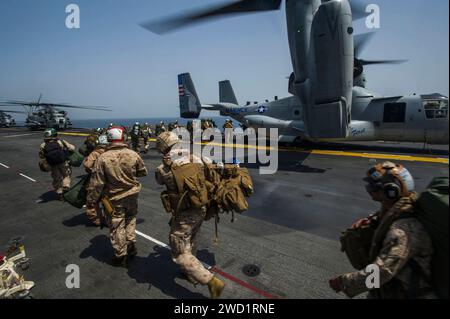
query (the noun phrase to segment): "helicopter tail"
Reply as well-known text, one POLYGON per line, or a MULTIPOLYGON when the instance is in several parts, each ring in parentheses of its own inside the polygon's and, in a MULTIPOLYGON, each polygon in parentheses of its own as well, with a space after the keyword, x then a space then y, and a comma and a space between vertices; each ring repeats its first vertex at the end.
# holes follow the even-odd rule
POLYGON ((180 115, 182 118, 195 119, 199 117, 201 112, 202 106, 195 89, 190 73, 183 73, 178 76, 178 84, 180 107, 180 115))

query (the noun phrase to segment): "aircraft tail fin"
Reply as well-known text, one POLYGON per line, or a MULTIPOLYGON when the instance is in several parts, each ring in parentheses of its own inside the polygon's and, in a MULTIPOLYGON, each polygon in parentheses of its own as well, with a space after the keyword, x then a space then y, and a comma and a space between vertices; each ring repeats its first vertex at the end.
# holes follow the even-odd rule
POLYGON ((183 73, 178 76, 178 84, 180 108, 180 115, 182 118, 195 119, 199 117, 201 112, 202 106, 197 94, 194 84, 191 77, 190 73, 183 73))
POLYGON ((219 87, 220 103, 229 103, 233 104, 238 105, 238 102, 233 89, 230 80, 227 80, 219 82, 219 87))

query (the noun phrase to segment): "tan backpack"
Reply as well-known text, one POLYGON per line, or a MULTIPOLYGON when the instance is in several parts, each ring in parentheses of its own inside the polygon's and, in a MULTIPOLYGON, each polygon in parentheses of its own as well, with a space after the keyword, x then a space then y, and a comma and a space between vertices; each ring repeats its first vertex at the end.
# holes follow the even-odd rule
POLYGON ((215 193, 214 199, 221 210, 228 212, 242 213, 248 210, 248 203, 246 199, 253 194, 253 182, 247 169, 234 165, 225 165, 223 172, 223 177, 218 186, 215 193))
POLYGON ((172 165, 171 170, 175 179, 180 197, 175 213, 179 213, 181 206, 187 203, 189 207, 199 209, 207 206, 209 201, 208 196, 208 189, 203 168, 201 164, 190 163, 183 165, 172 165))

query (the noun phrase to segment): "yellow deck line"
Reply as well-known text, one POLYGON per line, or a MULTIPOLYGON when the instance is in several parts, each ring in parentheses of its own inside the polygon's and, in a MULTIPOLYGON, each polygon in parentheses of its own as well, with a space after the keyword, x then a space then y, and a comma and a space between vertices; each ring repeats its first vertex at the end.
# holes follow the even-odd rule
MULTIPOLYGON (((371 153, 362 153, 341 151, 321 150, 292 149, 286 148, 279 148, 278 151, 293 152, 304 153, 316 155, 338 156, 345 157, 355 157, 377 159, 381 159, 403 161, 421 162, 430 163, 437 163, 442 164, 449 165, 449 158, 431 157, 426 157, 402 155, 393 154, 371 153)), ((230 147, 242 148, 247 149, 268 150, 272 151, 276 150, 276 148, 264 146, 260 146, 236 144, 236 145, 211 142, 203 142, 198 144, 204 145, 230 147)), ((91 134, 81 133, 59 133, 60 135, 75 136, 88 136, 91 134)), ((156 139, 153 138, 149 140, 155 143, 156 139)))

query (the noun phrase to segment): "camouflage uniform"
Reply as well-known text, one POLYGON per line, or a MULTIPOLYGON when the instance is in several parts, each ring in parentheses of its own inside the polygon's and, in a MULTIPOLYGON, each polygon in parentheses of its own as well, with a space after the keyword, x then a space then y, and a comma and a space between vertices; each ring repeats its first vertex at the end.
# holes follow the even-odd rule
MULTIPOLYGON (((53 181, 53 187, 56 193, 60 196, 66 191, 70 189, 71 183, 71 177, 72 169, 68 161, 64 163, 56 166, 51 166, 51 174, 53 181)), ((57 139, 58 143, 61 147, 61 148, 66 149, 70 151, 75 151, 75 146, 65 141, 57 139)), ((39 155, 42 160, 45 160, 44 151, 46 144, 56 139, 54 139, 49 139, 40 145, 40 151, 39 155)))
POLYGON ((383 210, 376 214, 381 218, 375 234, 370 254, 372 262, 380 268, 380 289, 369 290, 365 283, 367 276, 364 270, 343 275, 339 277, 340 283, 346 295, 352 298, 362 293, 369 291, 369 298, 388 299, 436 298, 426 278, 431 278, 431 258, 433 254, 433 248, 431 238, 418 220, 410 215, 414 211, 413 204, 415 196, 401 198, 389 211, 383 210), (383 223, 390 216, 397 216, 401 217, 393 222, 383 239, 382 234, 378 234, 383 223))
POLYGON ((144 148, 144 152, 147 153, 148 153, 149 147, 150 147, 149 140, 151 136, 152 132, 150 126, 146 125, 145 125, 142 130, 141 133, 142 139, 143 137, 144 148))
POLYGON ((232 122, 228 121, 224 124, 224 126, 223 127, 225 135, 225 142, 226 144, 230 144, 233 143, 233 126, 232 122))
POLYGON ((136 217, 138 209, 138 195, 141 189, 141 185, 136 177, 143 177, 147 175, 147 170, 143 161, 137 153, 129 149, 126 144, 115 143, 108 147, 106 152, 100 155, 95 164, 91 182, 92 190, 88 195, 87 201, 91 203, 98 202, 101 198, 102 194, 108 197, 111 201, 115 209, 115 213, 110 219, 110 239, 117 258, 125 257, 127 254, 127 248, 135 244, 136 240, 135 233, 136 221, 136 217))
MULTIPOLYGON (((194 255, 196 251, 194 247, 196 238, 204 219, 205 213, 204 209, 191 209, 183 210, 173 217, 170 223, 170 233, 169 237, 173 261, 180 266, 183 272, 187 275, 189 279, 199 283, 206 286, 213 278, 213 276, 194 255)), ((164 156, 162 165, 157 168, 155 176, 158 183, 167 187, 167 191, 174 193, 178 192, 174 176, 171 170, 171 166, 183 165, 191 162, 191 158, 187 155, 186 150, 175 150, 164 156), (176 156, 176 160, 172 161, 176 156)), ((202 160, 194 156, 192 161, 203 166, 202 160)))
MULTIPOLYGON (((100 225, 100 219, 102 216, 102 210, 100 206, 99 202, 91 202, 87 201, 86 204, 86 214, 89 220, 95 225, 100 225)), ((84 162, 84 166, 87 173, 92 174, 94 166, 96 162, 102 153, 103 154, 106 150, 106 146, 97 146, 89 155, 84 162)), ((86 189, 88 194, 92 192, 94 188, 93 182, 91 178, 86 189)))

